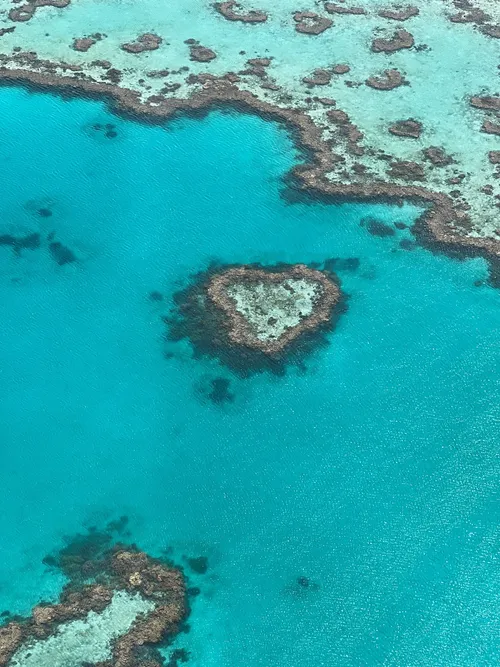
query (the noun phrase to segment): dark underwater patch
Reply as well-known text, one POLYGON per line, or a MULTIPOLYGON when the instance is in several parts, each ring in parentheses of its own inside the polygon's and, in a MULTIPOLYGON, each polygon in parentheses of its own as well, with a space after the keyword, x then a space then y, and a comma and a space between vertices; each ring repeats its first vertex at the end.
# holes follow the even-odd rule
POLYGON ((41 244, 40 234, 36 233, 32 233, 24 236, 16 236, 8 234, 0 235, 0 245, 10 246, 16 254, 20 254, 21 251, 25 249, 34 250, 39 248, 41 244))
POLYGON ((116 124, 112 123, 101 123, 97 122, 89 125, 84 125, 82 129, 83 129, 84 133, 90 136, 96 137, 101 137, 107 139, 114 139, 118 137, 118 132, 116 124))
POLYGON ((47 218, 52 216, 53 215, 52 211, 48 208, 44 207, 38 209, 38 215, 41 217, 47 218))
POLYGON ((235 395, 231 390, 231 380, 222 376, 212 378, 204 378, 196 385, 196 392, 201 398, 209 401, 215 405, 221 406, 229 403, 233 403, 235 399, 235 395))
POLYGON ((381 221, 374 218, 364 218, 360 221, 360 225, 366 228, 369 233, 373 236, 382 238, 387 237, 394 236, 395 232, 394 228, 381 221))
POLYGON ((104 564, 104 555, 122 538, 130 536, 127 528, 129 520, 127 516, 122 516, 115 520, 111 521, 102 529, 92 526, 84 533, 80 533, 64 538, 65 545, 58 550, 45 556, 42 561, 47 567, 58 569, 73 581, 82 581, 98 575, 100 566, 104 564))
POLYGON ((208 568, 208 558, 205 556, 201 556, 197 557, 184 557, 190 569, 197 574, 203 575, 207 572, 208 568))
POLYGON ((189 653, 186 649, 177 649, 173 650, 167 663, 166 662, 166 667, 178 667, 179 663, 184 663, 188 662, 189 658, 189 653))
POLYGON ((415 242, 410 239, 402 239, 399 243, 399 247, 404 250, 411 251, 415 249, 417 245, 415 242))
POLYGON ((54 241, 49 244, 49 249, 52 259, 60 266, 61 266, 75 262, 77 258, 71 249, 59 242, 54 241))

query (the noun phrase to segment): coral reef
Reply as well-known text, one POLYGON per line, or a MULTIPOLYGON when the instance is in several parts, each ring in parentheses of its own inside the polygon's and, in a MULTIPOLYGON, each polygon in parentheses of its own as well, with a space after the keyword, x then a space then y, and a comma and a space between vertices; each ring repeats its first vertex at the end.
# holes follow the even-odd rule
POLYGON ((420 122, 413 119, 404 120, 398 121, 389 127, 389 132, 394 135, 402 137, 406 137, 419 139, 422 131, 422 125, 420 122))
POLYGON ((294 12, 293 18, 296 24, 295 26, 295 30, 300 33, 312 35, 319 35, 332 26, 332 20, 321 16, 314 12, 308 11, 294 12))
POLYGON ((22 22, 29 21, 35 14, 38 8, 49 6, 59 8, 63 8, 69 5, 71 0, 30 0, 22 5, 12 9, 9 12, 9 19, 13 21, 22 22))
POLYGON ((253 9, 245 12, 242 8, 241 4, 233 0, 226 0, 228 1, 215 3, 214 6, 218 12, 228 20, 233 21, 239 21, 245 23, 261 23, 266 21, 268 17, 266 13, 262 11, 253 9))
POLYGON ((133 42, 121 44, 121 49, 129 53, 138 54, 146 51, 150 51, 158 49, 162 41, 162 38, 152 33, 144 33, 133 42))
POLYGON ((390 39, 378 38, 374 39, 371 46, 371 50, 376 53, 381 52, 390 53, 404 49, 408 49, 414 46, 414 39, 410 32, 402 29, 396 31, 390 39))
POLYGON ((325 10, 332 14, 343 14, 360 15, 364 15, 368 12, 364 8, 355 6, 353 7, 338 4, 330 2, 326 2, 325 5, 325 10))
POLYGON ((42 603, 34 607, 29 618, 10 621, 0 629, 0 666, 7 667, 50 660, 50 656, 73 650, 73 635, 78 635, 78 653, 94 655, 95 647, 81 642, 86 635, 92 643, 93 632, 97 631, 101 642, 103 633, 108 633, 109 656, 98 663, 102 667, 160 667, 160 662, 145 659, 145 649, 176 635, 188 612, 186 601, 186 589, 182 572, 168 563, 152 558, 135 547, 112 543, 112 532, 123 531, 124 525, 109 523, 107 532, 92 531, 86 536, 79 536, 56 556, 47 557, 47 564, 61 566, 70 579, 60 595, 59 601, 51 604, 42 603), (119 608, 117 620, 113 621, 113 607, 119 608), (71 553, 72 568, 64 567, 71 553))
POLYGON ((402 74, 396 69, 389 69, 384 71, 384 76, 373 76, 368 78, 365 83, 372 88, 385 91, 390 90, 405 84, 406 81, 402 74))
POLYGON ((408 6, 403 8, 383 9, 379 11, 379 16, 400 22, 405 21, 419 14, 419 9, 414 6, 408 6))
POLYGON ((96 40, 90 37, 84 38, 75 38, 73 42, 72 47, 75 51, 84 52, 88 51, 96 42, 96 40))
POLYGON ((190 47, 190 60, 198 62, 208 62, 216 58, 216 54, 213 50, 198 44, 191 44, 190 47))
POLYGON ((167 325, 167 339, 173 341, 188 337, 196 355, 206 354, 217 358, 240 375, 245 376, 252 372, 264 370, 282 373, 291 354, 311 349, 322 340, 321 331, 332 327, 343 308, 342 296, 335 277, 331 272, 316 270, 303 265, 283 265, 274 266, 248 265, 216 267, 197 275, 188 287, 174 295, 175 311, 163 319, 167 325))

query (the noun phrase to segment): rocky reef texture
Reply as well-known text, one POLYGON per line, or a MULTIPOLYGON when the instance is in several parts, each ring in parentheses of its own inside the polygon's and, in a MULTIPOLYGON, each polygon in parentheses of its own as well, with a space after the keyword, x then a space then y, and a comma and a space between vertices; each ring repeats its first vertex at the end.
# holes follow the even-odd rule
MULTIPOLYGON (((134 548, 116 544, 108 550, 96 549, 93 540, 101 534, 90 535, 90 543, 79 535, 75 546, 71 545, 62 550, 57 558, 50 557, 70 578, 57 603, 42 603, 34 607, 29 618, 16 618, 0 628, 0 666, 5 667, 36 667, 49 664, 53 667, 78 667, 84 664, 106 667, 160 667, 161 663, 154 650, 156 644, 176 635, 187 613, 185 583, 181 571, 134 548), (71 568, 64 568, 71 561, 71 568)), ((99 545, 108 544, 105 538, 99 545)))
POLYGON ((387 39, 379 38, 373 40, 371 48, 373 52, 377 53, 381 52, 390 53, 404 49, 408 49, 414 46, 414 39, 411 33, 403 29, 401 29, 396 31, 392 37, 387 39))
POLYGON ((168 339, 172 341, 189 338, 196 356, 204 354, 215 357, 234 371, 243 376, 255 371, 270 370, 281 374, 291 358, 295 360, 324 341, 324 332, 332 328, 343 307, 343 300, 336 276, 329 271, 313 269, 301 264, 292 265, 282 264, 266 267, 259 265, 215 266, 195 276, 187 288, 177 293, 174 298, 175 308, 171 316, 164 318, 168 328, 168 339))
POLYGON ((239 21, 245 23, 260 23, 265 22, 268 18, 266 13, 258 10, 252 9, 245 11, 240 4, 233 0, 228 0, 230 1, 215 3, 214 6, 218 12, 228 20, 233 21, 239 21))
POLYGON ((398 121, 389 127, 389 132, 396 136, 419 139, 422 131, 422 124, 414 119, 409 119, 407 120, 398 121))
POLYGON ((343 4, 339 4, 328 2, 324 4, 326 11, 332 14, 340 14, 361 15, 365 15, 368 11, 362 7, 356 6, 348 6, 343 4))
POLYGON ((144 51, 150 51, 158 49, 162 42, 162 38, 152 33, 146 33, 139 36, 134 42, 126 43, 121 46, 121 49, 129 53, 138 54, 144 51))
POLYGON ((421 202, 429 210, 420 223, 420 238, 444 250, 497 255, 500 238, 500 167, 488 157, 500 149, 500 123, 496 26, 500 25, 500 3, 489 0, 420 0, 409 5, 372 0, 368 2, 326 2, 300 6, 288 0, 272 3, 229 2, 201 5, 193 0, 170 6, 167 14, 158 10, 158 0, 147 0, 124 13, 110 0, 88 0, 88 7, 64 0, 17 3, 0 0, 0 81, 5 85, 21 83, 34 88, 105 98, 119 112, 150 122, 161 122, 179 112, 201 111, 225 104, 282 122, 291 129, 310 161, 293 172, 294 187, 327 198, 383 199, 397 202, 404 197, 421 202), (139 44, 134 35, 163 35, 161 48, 146 51, 136 59, 120 47, 124 44, 139 44), (417 118, 423 129, 417 138, 417 127, 400 124, 417 118), (95 35, 105 35, 85 51, 74 47, 86 48, 95 35), (82 36, 73 45, 67 34, 82 36), (396 23, 405 21, 409 31, 396 23))
POLYGON ((283 268, 278 271, 266 271, 244 266, 231 269, 213 276, 207 287, 207 296, 224 314, 227 321, 228 336, 232 344, 258 349, 268 354, 280 353, 294 340, 306 331, 312 331, 330 319, 333 308, 340 300, 340 291, 336 284, 323 273, 303 265, 295 265, 287 269, 283 268))
POLYGON ((296 31, 300 33, 312 35, 319 35, 332 26, 332 20, 321 16, 314 12, 308 11, 304 11, 300 12, 295 12, 293 16, 296 25, 295 26, 296 31))
POLYGON ((11 21, 25 22, 29 21, 35 14, 38 8, 45 7, 51 7, 62 8, 66 7, 70 4, 70 0, 29 0, 27 3, 17 6, 9 11, 9 17, 11 21))
POLYGON ((390 8, 383 9, 379 11, 379 16, 400 22, 405 21, 419 14, 419 9, 415 6, 408 6, 404 7, 390 8))
POLYGON ((371 76, 366 81, 366 85, 377 90, 392 90, 404 84, 405 80, 404 76, 396 69, 384 70, 383 76, 371 76))

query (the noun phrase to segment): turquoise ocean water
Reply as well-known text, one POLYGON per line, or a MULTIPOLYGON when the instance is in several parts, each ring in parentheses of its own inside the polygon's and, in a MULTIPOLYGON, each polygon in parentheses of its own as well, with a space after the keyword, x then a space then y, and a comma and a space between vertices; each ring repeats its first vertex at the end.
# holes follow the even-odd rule
POLYGON ((164 127, 149 127, 115 118, 101 104, 5 89, 0 92, 2 186, 0 204, 0 235, 41 234, 41 247, 15 253, 10 246, 0 246, 0 354, 1 420, 0 607, 24 614, 41 598, 55 598, 63 582, 40 562, 67 535, 127 513, 133 539, 153 554, 172 546, 174 557, 207 555, 209 572, 191 577, 202 593, 194 600, 189 632, 176 641, 191 652, 191 664, 202 667, 313 665, 335 667, 487 667, 500 661, 498 450, 500 418, 499 361, 500 292, 484 284, 487 273, 483 260, 456 261, 419 249, 403 250, 398 242, 412 237, 407 229, 379 239, 359 223, 369 216, 392 226, 396 222, 412 223, 421 211, 412 206, 289 204, 279 197, 283 176, 298 157, 286 131, 255 117, 214 113, 202 120, 181 119, 164 127), (166 344, 161 316, 168 313, 172 294, 214 259, 224 262, 321 262, 330 257, 359 258, 338 272, 350 304, 326 345, 283 377, 263 375, 236 379, 214 361, 192 359, 188 343, 166 344), (203 388, 220 375, 231 380, 234 402, 217 406, 207 399, 203 388), (58 266, 47 247, 52 238, 72 250, 79 261, 58 266), (315 584, 305 590, 295 583, 302 575, 315 584), (147 297, 154 289, 165 295, 162 302, 147 297))

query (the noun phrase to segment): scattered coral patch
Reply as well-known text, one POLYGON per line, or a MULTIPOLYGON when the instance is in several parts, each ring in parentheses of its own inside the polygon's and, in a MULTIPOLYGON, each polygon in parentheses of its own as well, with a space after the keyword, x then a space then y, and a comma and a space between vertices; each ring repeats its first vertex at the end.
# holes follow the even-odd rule
POLYGON ((390 164, 390 168, 388 172, 391 177, 407 181, 414 181, 416 180, 421 181, 425 179, 425 172, 421 164, 411 161, 395 161, 390 164))
POLYGON ((361 7, 357 6, 352 7, 329 2, 325 3, 325 4, 325 10, 332 14, 341 14, 360 15, 364 15, 367 13, 365 9, 361 7))
POLYGON ((207 47, 197 44, 190 44, 190 60, 198 62, 209 62, 216 58, 216 53, 211 49, 207 47))
POLYGON ((485 96, 481 97, 479 96, 475 96, 470 99, 470 103, 473 107, 488 111, 500 111, 500 96, 485 96))
POLYGON ((310 87, 321 85, 327 85, 331 80, 332 75, 328 70, 322 69, 315 69, 310 76, 302 78, 304 83, 310 87))
POLYGON ((81 52, 85 52, 89 50, 96 42, 96 40, 89 38, 77 38, 73 41, 72 48, 75 50, 81 52))
POLYGON ((332 26, 333 21, 314 12, 306 11, 302 12, 295 12, 293 17, 296 24, 295 27, 296 31, 300 33, 314 35, 319 35, 332 26))
POLYGON ((485 120, 480 130, 484 133, 496 135, 500 135, 500 123, 497 123, 489 120, 485 120))
POLYGON ((414 39, 410 32, 403 29, 400 29, 395 32, 392 38, 387 39, 381 38, 374 39, 371 46, 371 50, 376 53, 381 52, 390 53, 404 49, 408 49, 414 46, 414 39))
POLYGON ((126 43, 121 45, 121 49, 129 53, 138 54, 147 51, 157 50, 162 42, 162 38, 152 33, 145 33, 137 38, 134 42, 126 43))
POLYGON ((377 90, 381 90, 385 91, 394 89, 406 83, 404 76, 396 69, 389 69, 384 71, 384 76, 373 76, 366 80, 366 85, 377 90))
POLYGON ((419 9, 414 6, 406 6, 408 7, 389 9, 383 9, 379 11, 379 16, 400 22, 405 21, 419 14, 419 9))
POLYGON ((246 23, 261 23, 266 21, 268 17, 265 12, 258 10, 251 10, 245 11, 239 3, 234 0, 229 0, 225 2, 214 3, 214 8, 228 20, 233 21, 238 21, 246 23))
POLYGON ((412 138, 417 139, 420 137, 422 130, 422 125, 420 122, 413 119, 398 121, 389 127, 389 132, 396 136, 412 138))
POLYGON ((342 75, 347 73, 350 71, 350 67, 348 65, 344 64, 337 64, 339 65, 335 65, 332 69, 332 72, 337 75, 342 75))
POLYGON ((18 22, 25 22, 30 20, 34 15, 37 9, 41 7, 51 6, 58 8, 62 8, 66 7, 70 4, 70 0, 32 0, 22 5, 10 10, 8 15, 10 20, 18 22))
POLYGON ((423 152, 425 159, 432 163, 434 166, 443 167, 451 164, 454 162, 453 158, 446 153, 443 148, 432 146, 427 148, 423 152))

